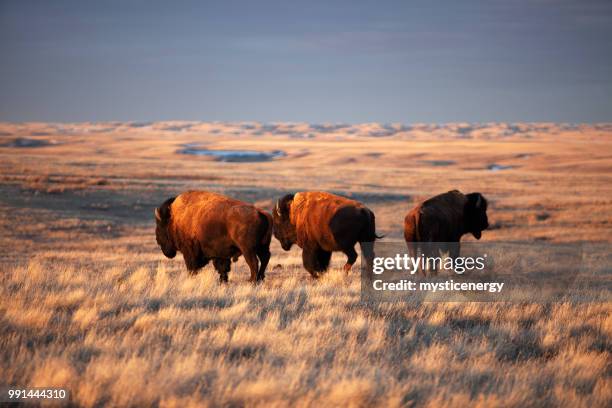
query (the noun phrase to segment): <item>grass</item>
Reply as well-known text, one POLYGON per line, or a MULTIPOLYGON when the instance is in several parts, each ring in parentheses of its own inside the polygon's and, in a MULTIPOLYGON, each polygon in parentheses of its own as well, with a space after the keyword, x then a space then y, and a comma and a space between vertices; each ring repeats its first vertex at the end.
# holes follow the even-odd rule
POLYGON ((0 385, 66 387, 78 406, 432 406, 610 406, 612 402, 612 316, 610 303, 507 304, 503 303, 362 303, 358 273, 342 274, 343 256, 334 256, 329 274, 314 282, 301 266, 299 251, 283 252, 275 240, 265 283, 252 287, 243 259, 233 265, 229 285, 221 286, 210 266, 193 278, 186 273, 181 259, 165 260, 154 240, 152 211, 164 198, 190 188, 213 189, 269 207, 283 191, 310 188, 364 195, 377 216, 377 230, 391 238, 400 238, 404 212, 421 199, 452 188, 481 192, 489 198, 492 229, 482 236, 487 241, 611 242, 612 181, 610 160, 611 126, 518 125, 516 136, 501 124, 472 128, 470 141, 454 136, 454 127, 430 128, 424 125, 383 139, 367 136, 382 129, 375 123, 320 133, 300 123, 290 128, 291 132, 315 134, 310 140, 287 136, 281 123, 276 134, 236 135, 239 124, 194 124, 192 129, 172 133, 159 123, 136 128, 123 124, 0 124, 4 137, 54 138, 55 145, 37 148, 0 148, 0 385), (265 163, 219 163, 175 154, 178 145, 198 140, 214 148, 275 150, 281 145, 288 158, 265 163), (485 169, 490 162, 518 167, 493 173, 485 169), (433 166, 427 162, 452 159, 453 165, 433 166))
POLYGON ((402 303, 364 304, 360 301, 359 278, 355 273, 347 277, 340 271, 341 257, 335 258, 335 268, 320 281, 311 281, 301 269, 296 252, 282 259, 283 267, 270 272, 265 284, 256 287, 248 283, 246 266, 241 260, 230 274, 230 285, 218 285, 216 274, 208 269, 190 278, 179 262, 153 260, 159 257, 140 253, 128 261, 115 261, 118 255, 102 250, 94 254, 95 264, 79 267, 80 253, 41 253, 25 266, 3 271, 0 368, 3 382, 28 386, 56 386, 70 389, 74 403, 84 406, 202 406, 231 405, 242 406, 329 405, 368 406, 375 404, 390 406, 421 405, 439 406, 476 405, 530 406, 537 405, 607 406, 612 401, 611 356, 612 318, 608 304, 574 304, 402 303))

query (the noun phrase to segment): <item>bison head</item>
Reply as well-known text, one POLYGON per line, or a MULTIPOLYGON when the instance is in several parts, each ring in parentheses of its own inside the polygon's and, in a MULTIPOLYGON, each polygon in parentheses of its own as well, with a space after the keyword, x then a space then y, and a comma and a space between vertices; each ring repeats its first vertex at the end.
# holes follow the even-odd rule
POLYGON ((173 258, 176 256, 177 250, 168 229, 171 214, 170 211, 170 206, 175 198, 170 198, 163 203, 160 207, 155 209, 156 229, 156 238, 157 242, 165 256, 169 258, 173 258))
POLYGON ((476 239, 480 239, 483 231, 489 227, 488 219, 486 211, 487 211, 487 201, 482 194, 475 192, 466 195, 467 201, 465 208, 465 215, 466 231, 472 233, 476 239))
POLYGON ((296 241, 296 231, 295 227, 290 220, 290 206, 293 200, 294 196, 293 194, 288 194, 278 200, 278 201, 273 212, 273 231, 275 238, 277 238, 281 244, 281 247, 286 251, 290 250, 292 246, 296 241))

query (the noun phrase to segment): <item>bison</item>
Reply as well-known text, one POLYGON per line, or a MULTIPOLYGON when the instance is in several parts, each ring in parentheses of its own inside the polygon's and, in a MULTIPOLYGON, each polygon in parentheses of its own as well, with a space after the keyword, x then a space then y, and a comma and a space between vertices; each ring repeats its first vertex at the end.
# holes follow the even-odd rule
POLYGON ((279 199, 273 212, 274 235, 280 242, 283 249, 288 251, 295 242, 302 250, 302 258, 304 267, 315 279, 328 268, 332 251, 340 251, 346 254, 348 258, 343 270, 348 273, 358 257, 354 247, 359 241, 366 265, 371 266, 374 257, 373 242, 380 237, 375 234, 375 217, 372 211, 359 202, 325 192, 300 192, 295 194, 289 194, 279 199))
POLYGON ((254 282, 263 280, 270 257, 269 245, 271 241, 273 222, 270 214, 247 203, 215 193, 202 191, 188 191, 165 201, 155 212, 156 226, 156 239, 164 255, 169 258, 174 258, 179 250, 182 254, 188 271, 193 275, 211 260, 220 277, 220 282, 227 282, 231 264, 230 260, 236 261, 240 255, 244 256, 251 273, 250 279, 254 282))
MULTIPOLYGON (((487 212, 487 201, 483 195, 477 192, 465 195, 456 189, 448 192, 435 196, 421 203, 408 212, 404 220, 404 235, 410 253, 414 257, 419 249, 429 248, 430 253, 434 246, 421 243, 448 243, 447 247, 451 257, 459 256, 460 247, 458 243, 464 234, 471 233, 476 239, 480 239, 483 231, 489 227, 487 212)), ((444 249, 441 245, 434 249, 444 249)), ((434 255, 427 252, 428 256, 434 255)))

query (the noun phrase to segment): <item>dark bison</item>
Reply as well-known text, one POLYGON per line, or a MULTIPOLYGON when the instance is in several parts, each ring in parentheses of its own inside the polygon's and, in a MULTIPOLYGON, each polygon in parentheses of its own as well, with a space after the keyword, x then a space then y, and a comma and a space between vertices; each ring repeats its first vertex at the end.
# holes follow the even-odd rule
POLYGON ((235 260, 243 254, 251 272, 251 281, 263 281, 270 256, 269 248, 272 232, 272 218, 270 214, 247 203, 214 193, 202 191, 188 191, 166 201, 155 210, 156 226, 156 240, 166 257, 173 258, 179 250, 182 254, 188 271, 194 274, 212 260, 222 282, 227 282, 230 269, 230 260, 235 260))
POLYGON ((348 273, 358 257, 354 247, 359 242, 367 265, 371 265, 374 257, 373 243, 378 237, 375 233, 375 217, 372 211, 359 202, 325 192, 299 192, 294 195, 290 194, 283 197, 278 201, 273 212, 274 228, 274 235, 280 242, 283 249, 288 251, 295 242, 303 250, 302 254, 303 264, 306 270, 315 278, 322 272, 327 271, 332 251, 340 251, 346 254, 348 258, 343 270, 348 273))
MULTIPOLYGON (((421 203, 408 212, 404 220, 404 236, 412 256, 415 256, 417 251, 425 247, 422 243, 458 243, 446 245, 451 257, 459 256, 459 241, 464 234, 471 233, 476 239, 480 239, 483 231, 489 227, 487 212, 487 201, 483 195, 477 192, 464 195, 456 189, 433 197, 421 203)), ((434 255, 428 252, 428 256, 434 255)), ((433 244, 428 247, 434 248, 433 244)), ((443 247, 439 246, 435 250, 443 247)))

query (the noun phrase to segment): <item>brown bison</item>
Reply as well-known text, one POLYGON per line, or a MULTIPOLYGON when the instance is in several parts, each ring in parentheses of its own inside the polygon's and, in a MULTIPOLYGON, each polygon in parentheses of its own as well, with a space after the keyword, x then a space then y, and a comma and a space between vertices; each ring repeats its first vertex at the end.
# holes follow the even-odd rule
POLYGON ((155 210, 157 242, 166 257, 173 258, 179 250, 182 254, 188 271, 194 274, 211 260, 220 277, 220 282, 227 282, 230 269, 230 260, 235 260, 243 254, 251 272, 251 281, 260 281, 264 279, 266 269, 270 256, 269 246, 271 240, 273 223, 271 215, 253 205, 215 193, 202 191, 188 191, 166 201, 155 210))
POLYGON ((373 246, 374 239, 381 238, 375 234, 375 217, 372 211, 359 202, 325 192, 301 192, 287 195, 279 199, 273 212, 274 228, 274 235, 280 242, 283 249, 288 251, 295 242, 302 250, 303 266, 315 278, 328 269, 332 251, 340 251, 346 254, 348 258, 343 270, 348 273, 358 257, 354 247, 359 242, 367 265, 371 265, 374 257, 373 246))
MULTIPOLYGON (((418 243, 458 243, 446 246, 451 256, 455 257, 459 256, 459 241, 464 234, 471 233, 476 239, 480 239, 483 231, 489 227, 487 212, 487 201, 483 195, 477 192, 464 195, 456 189, 433 197, 421 203, 408 212, 404 220, 404 236, 413 257, 419 249, 423 250, 426 245, 418 243)), ((442 247, 437 245, 436 250, 442 247)), ((430 249, 435 247, 430 244, 430 249)), ((428 252, 428 256, 434 255, 428 252)))

